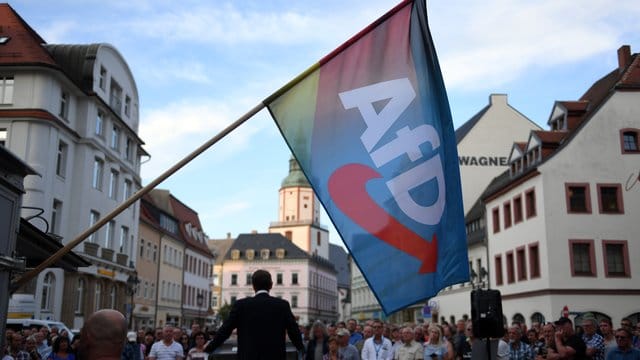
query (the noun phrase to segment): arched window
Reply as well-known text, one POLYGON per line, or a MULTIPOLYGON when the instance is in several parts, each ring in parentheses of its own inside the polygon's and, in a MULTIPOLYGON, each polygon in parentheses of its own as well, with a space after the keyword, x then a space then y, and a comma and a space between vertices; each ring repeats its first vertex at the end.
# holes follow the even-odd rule
POLYGON ((111 286, 110 295, 110 307, 111 309, 115 309, 116 307, 116 286, 114 285, 111 286))
POLYGON ((512 320, 512 324, 513 323, 517 322, 521 324, 526 324, 525 321, 525 319, 523 315, 519 313, 517 313, 513 316, 512 320))
POLYGON ((94 311, 101 309, 101 302, 102 288, 102 284, 98 281, 95 286, 95 294, 94 311))
POLYGON ((83 304, 85 293, 85 281, 83 278, 79 278, 77 282, 76 304, 75 309, 75 313, 80 315, 83 311, 83 304))
POLYGON ((545 324, 545 316, 538 312, 536 312, 531 315, 531 321, 532 323, 536 322, 540 324, 545 324))
POLYGON ((43 281, 41 297, 41 309, 44 311, 52 311, 53 299, 53 295, 55 287, 55 275, 50 272, 45 275, 43 281))

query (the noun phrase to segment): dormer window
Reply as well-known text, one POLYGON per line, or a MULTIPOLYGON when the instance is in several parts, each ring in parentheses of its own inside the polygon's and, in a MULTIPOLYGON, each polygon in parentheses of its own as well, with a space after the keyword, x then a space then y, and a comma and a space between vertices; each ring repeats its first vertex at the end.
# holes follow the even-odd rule
POLYGON ((280 259, 284 259, 285 255, 285 250, 281 248, 277 248, 279 249, 276 249, 276 258, 280 259))
POLYGON ((262 249, 260 252, 261 258, 264 260, 268 260, 270 255, 270 250, 268 249, 262 249))
POLYGON ((235 249, 231 251, 231 259, 234 260, 239 260, 240 256, 240 251, 236 249, 235 249))
POLYGON ((250 249, 246 250, 246 258, 249 260, 253 260, 255 256, 255 250, 253 249, 250 249))

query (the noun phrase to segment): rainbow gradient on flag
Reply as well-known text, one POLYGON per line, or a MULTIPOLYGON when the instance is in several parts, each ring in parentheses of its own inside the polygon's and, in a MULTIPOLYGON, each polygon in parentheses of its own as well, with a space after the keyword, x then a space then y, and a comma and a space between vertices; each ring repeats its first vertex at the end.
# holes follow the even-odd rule
POLYGON ((427 24, 425 2, 419 1, 404 1, 266 100, 266 104, 282 134, 382 307, 387 314, 435 295, 446 286, 468 281, 469 273, 457 151, 452 120, 443 80, 427 24))

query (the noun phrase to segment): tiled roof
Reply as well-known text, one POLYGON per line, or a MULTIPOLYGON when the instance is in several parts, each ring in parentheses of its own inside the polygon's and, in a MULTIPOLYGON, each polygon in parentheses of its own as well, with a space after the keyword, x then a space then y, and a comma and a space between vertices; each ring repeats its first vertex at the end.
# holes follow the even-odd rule
POLYGON ((337 270, 337 282, 339 287, 350 287, 351 281, 351 274, 349 264, 348 254, 346 252, 341 246, 334 244, 329 244, 329 258, 331 262, 337 270))
POLYGON ((534 130, 533 133, 541 140, 543 145, 557 145, 561 143, 563 139, 567 136, 568 132, 562 131, 554 131, 534 130))
POLYGON ((8 41, 0 46, 0 65, 26 65, 28 64, 48 66, 58 68, 57 63, 50 54, 43 46, 45 42, 14 10, 9 4, 0 4, 0 32, 0 36, 9 37, 8 41))
POLYGON ((525 142, 515 142, 515 144, 522 152, 526 151, 527 143, 525 142))
POLYGON ((212 255, 206 243, 206 239, 201 240, 194 238, 191 234, 187 232, 186 225, 189 224, 199 232, 204 233, 197 213, 172 195, 169 195, 169 203, 174 215, 179 220, 179 231, 184 241, 191 247, 200 251, 204 255, 212 257, 212 255))

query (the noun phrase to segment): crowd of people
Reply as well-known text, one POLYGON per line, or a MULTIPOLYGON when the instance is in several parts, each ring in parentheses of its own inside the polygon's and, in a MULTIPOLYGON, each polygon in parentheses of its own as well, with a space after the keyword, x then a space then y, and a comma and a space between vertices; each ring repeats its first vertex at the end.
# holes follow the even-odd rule
MULTIPOLYGON (((460 320, 454 325, 433 323, 394 325, 371 319, 362 323, 352 320, 326 325, 320 321, 308 326, 299 326, 306 352, 299 357, 308 360, 361 360, 466 359, 486 358, 487 347, 484 339, 474 338, 472 322, 460 320)), ((608 319, 597 320, 585 315, 579 327, 575 327, 569 318, 560 318, 557 322, 542 324, 534 322, 529 330, 525 324, 514 323, 507 327, 503 338, 493 340, 497 359, 590 359, 597 360, 640 359, 640 324, 633 325, 631 319, 624 319, 616 330, 608 319)), ((203 331, 198 324, 193 324, 190 329, 169 326, 128 332, 120 356, 121 360, 166 360, 170 359, 205 360, 210 356, 205 350, 208 342, 215 336, 215 331, 203 331)), ((36 327, 19 331, 7 330, 4 359, 29 360, 62 360, 89 359, 85 354, 78 354, 81 350, 82 336, 77 334, 70 342, 69 334, 54 327, 49 330, 45 327, 38 329, 36 327)), ((126 333, 126 324, 112 334, 105 333, 114 323, 103 318, 103 324, 94 325, 95 338, 116 338, 126 333)), ((89 329, 84 336, 92 337, 89 329)))

